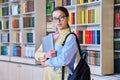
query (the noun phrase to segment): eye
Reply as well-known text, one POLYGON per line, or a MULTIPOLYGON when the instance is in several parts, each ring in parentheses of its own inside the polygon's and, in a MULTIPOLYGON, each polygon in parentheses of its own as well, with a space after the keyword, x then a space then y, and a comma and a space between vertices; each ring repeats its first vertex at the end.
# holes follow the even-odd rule
POLYGON ((55 18, 54 16, 52 20, 57 20, 56 16, 55 18))

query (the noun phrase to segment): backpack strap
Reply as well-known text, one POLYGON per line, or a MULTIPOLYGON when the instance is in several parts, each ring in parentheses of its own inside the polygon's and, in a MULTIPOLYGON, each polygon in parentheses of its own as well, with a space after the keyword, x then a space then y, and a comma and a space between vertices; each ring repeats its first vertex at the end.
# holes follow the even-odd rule
MULTIPOLYGON (((76 39, 77 45, 79 52, 81 58, 82 56, 80 45, 78 39, 78 38, 75 33, 71 32, 67 34, 63 42, 62 46, 64 46, 65 43, 69 35, 72 34, 74 35, 76 39)), ((83 59, 85 59, 84 57, 83 59)))
MULTIPOLYGON (((77 44, 78 49, 81 59, 83 59, 85 60, 86 56, 86 53, 83 58, 82 58, 82 54, 80 46, 78 39, 78 38, 75 33, 71 32, 67 34, 64 41, 63 42, 62 46, 64 46, 65 42, 66 42, 67 38, 70 34, 73 34, 75 36, 77 44)), ((64 66, 62 66, 62 80, 64 80, 64 66)))

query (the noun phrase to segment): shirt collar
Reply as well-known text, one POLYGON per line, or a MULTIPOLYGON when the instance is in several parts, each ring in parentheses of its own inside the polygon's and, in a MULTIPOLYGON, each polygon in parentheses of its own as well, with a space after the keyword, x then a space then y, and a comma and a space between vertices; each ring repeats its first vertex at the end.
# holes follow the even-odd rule
POLYGON ((61 35, 66 35, 69 31, 70 33, 69 28, 67 28, 62 30, 60 30, 62 31, 58 33, 61 35))

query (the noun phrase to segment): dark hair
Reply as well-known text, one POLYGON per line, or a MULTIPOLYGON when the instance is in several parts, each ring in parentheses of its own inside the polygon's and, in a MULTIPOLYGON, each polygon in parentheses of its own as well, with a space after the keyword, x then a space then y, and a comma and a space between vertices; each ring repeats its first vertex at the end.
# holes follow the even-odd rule
MULTIPOLYGON (((55 11, 59 10, 63 12, 65 12, 63 13, 67 16, 65 17, 69 17, 69 13, 67 9, 65 7, 59 6, 57 8, 56 6, 52 12, 53 13, 55 11)), ((71 32, 69 24, 67 24, 68 27, 71 32)))
POLYGON ((63 12, 65 12, 63 13, 67 16, 65 17, 69 17, 69 13, 67 9, 64 7, 59 6, 55 8, 52 13, 55 11, 59 10, 63 12))

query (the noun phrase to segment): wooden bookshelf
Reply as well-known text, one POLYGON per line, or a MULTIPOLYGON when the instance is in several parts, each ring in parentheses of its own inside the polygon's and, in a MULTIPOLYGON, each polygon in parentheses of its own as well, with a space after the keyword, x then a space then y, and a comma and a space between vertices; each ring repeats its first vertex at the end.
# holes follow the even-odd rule
POLYGON ((113 40, 114 44, 114 73, 119 74, 120 74, 120 63, 119 65, 120 61, 120 44, 119 46, 120 42, 120 22, 118 21, 120 21, 119 17, 120 13, 119 9, 120 11, 119 7, 120 9, 120 0, 114 0, 114 42, 113 40))
MULTIPOLYGON (((35 64, 35 62, 34 55, 36 50, 37 50, 41 43, 41 38, 46 35, 46 1, 42 0, 10 0, 6 2, 1 2, 0 5, 0 10, 5 10, 1 12, 5 14, 0 14, 0 21, 2 26, 0 32, 0 36, 1 34, 5 35, 5 33, 7 33, 9 34, 9 38, 7 37, 5 38, 10 40, 5 42, 5 40, 1 41, 3 39, 4 35, 3 37, 1 37, 2 39, 0 39, 0 46, 8 46, 9 48, 9 52, 5 55, 0 55, 0 60, 5 60, 15 62, 30 64, 35 64)), ((1 48, 0 51, 2 51, 1 48)))
MULTIPOLYGON (((89 39, 87 36, 85 40, 88 40, 88 42, 84 41, 83 42, 85 43, 80 43, 82 50, 87 50, 92 51, 90 50, 98 51, 99 53, 99 66, 95 64, 89 64, 92 75, 93 74, 103 75, 112 74, 114 73, 114 68, 113 51, 113 10, 114 6, 113 5, 114 1, 112 0, 109 1, 109 2, 106 0, 96 0, 92 1, 88 0, 70 0, 70 2, 62 2, 62 0, 56 0, 56 5, 59 6, 63 6, 67 8, 69 12, 70 13, 74 12, 75 16, 75 22, 74 24, 70 24, 72 30, 73 29, 78 32, 81 31, 86 31, 84 32, 90 31, 94 32, 99 31, 99 38, 97 38, 97 41, 100 41, 96 43, 92 43, 94 42, 94 39, 91 44, 89 41, 89 39), (88 13, 91 12, 91 14, 88 13), (93 12, 93 16, 92 14, 93 12), (87 2, 84 2, 85 1, 87 2), (72 28, 73 27, 75 28, 72 28)), ((81 36, 80 34, 77 35, 81 36)), ((82 37, 85 38, 85 37, 86 36, 82 37)), ((96 35, 95 33, 94 36, 96 35)), ((89 32, 88 34, 90 34, 89 32)))

